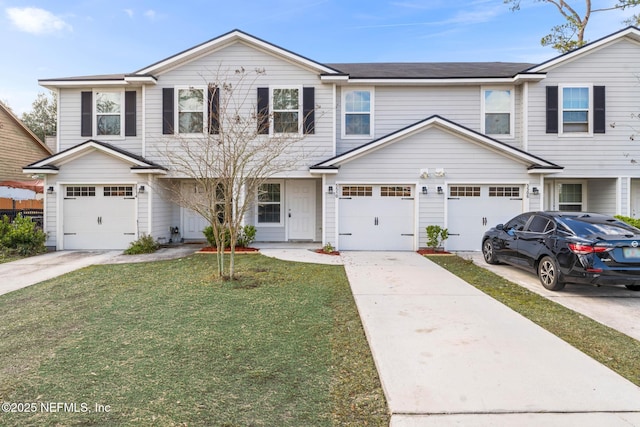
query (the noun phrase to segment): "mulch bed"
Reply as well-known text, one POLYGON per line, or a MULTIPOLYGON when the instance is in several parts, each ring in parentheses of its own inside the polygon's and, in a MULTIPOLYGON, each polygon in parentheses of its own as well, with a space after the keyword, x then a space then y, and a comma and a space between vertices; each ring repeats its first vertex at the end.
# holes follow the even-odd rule
POLYGON ((417 250, 419 251, 416 252, 421 255, 451 255, 451 253, 440 249, 435 250, 432 248, 425 248, 417 250))
POLYGON ((333 251, 329 252, 325 251, 322 249, 316 249, 315 252, 320 254, 331 255, 340 255, 340 252, 338 251, 333 251))

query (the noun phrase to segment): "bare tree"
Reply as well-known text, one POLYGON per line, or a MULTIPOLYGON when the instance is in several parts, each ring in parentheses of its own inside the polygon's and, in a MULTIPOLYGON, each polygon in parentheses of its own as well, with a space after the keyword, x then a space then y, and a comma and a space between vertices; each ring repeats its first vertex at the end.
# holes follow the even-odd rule
MULTIPOLYGON (((542 46, 550 46, 562 53, 568 52, 582 46, 588 42, 585 39, 585 31, 590 18, 593 13, 615 10, 623 10, 640 5, 640 0, 620 0, 614 5, 609 7, 597 8, 594 7, 591 0, 584 0, 584 11, 581 12, 579 8, 574 5, 579 1, 572 1, 574 6, 563 0, 532 0, 538 2, 547 3, 555 6, 566 22, 551 28, 551 32, 541 39, 542 46)), ((510 10, 515 11, 520 10, 522 0, 503 0, 505 4, 510 5, 510 10)), ((636 25, 640 22, 640 18, 637 14, 623 23, 636 25)))
MULTIPOLYGON (((279 116, 267 109, 260 111, 255 98, 256 81, 266 74, 264 69, 257 69, 250 72, 242 68, 230 72, 218 73, 213 81, 208 80, 208 128, 202 135, 183 137, 177 134, 165 139, 164 150, 161 155, 170 167, 172 177, 189 179, 164 179, 164 189, 172 201, 199 214, 207 220, 213 229, 217 250, 217 272, 220 277, 225 277, 225 233, 230 235, 229 279, 235 278, 235 268, 234 257, 238 234, 243 225, 243 220, 260 194, 261 187, 270 178, 277 174, 300 168, 302 160, 308 156, 300 142, 306 133, 312 133, 313 129, 307 128, 305 117, 297 117, 297 113, 287 116, 279 116), (270 125, 275 120, 284 127, 270 130, 270 125), (189 182, 189 189, 185 192, 184 181, 189 182)), ((274 94, 274 102, 298 104, 302 94, 296 91, 274 94)), ((180 117, 180 126, 193 126, 202 126, 202 117, 180 117)))

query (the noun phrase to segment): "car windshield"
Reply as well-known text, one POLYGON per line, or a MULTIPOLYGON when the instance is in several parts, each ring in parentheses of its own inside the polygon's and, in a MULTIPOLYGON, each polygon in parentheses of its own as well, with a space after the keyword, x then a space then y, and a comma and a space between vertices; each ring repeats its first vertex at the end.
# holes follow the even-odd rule
POLYGON ((563 218, 562 220, 566 226, 573 230, 576 235, 583 236, 590 236, 594 235, 605 236, 627 236, 636 234, 640 234, 640 230, 634 227, 619 221, 603 222, 587 222, 579 218, 563 218))

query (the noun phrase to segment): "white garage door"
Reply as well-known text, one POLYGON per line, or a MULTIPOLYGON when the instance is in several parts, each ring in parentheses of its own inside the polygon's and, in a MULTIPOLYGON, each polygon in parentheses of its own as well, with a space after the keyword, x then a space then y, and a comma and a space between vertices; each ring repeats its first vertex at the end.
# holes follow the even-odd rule
POLYGON ((447 228, 449 232, 449 237, 445 244, 447 249, 452 251, 475 250, 480 250, 482 236, 486 230, 523 212, 524 207, 523 202, 522 186, 516 185, 451 185, 448 189, 448 217, 447 228))
POLYGON ((126 249, 131 241, 136 239, 135 203, 134 186, 120 185, 69 185, 64 188, 63 211, 63 227, 64 249, 126 249))
POLYGON ((413 250, 415 225, 414 214, 414 187, 405 185, 344 185, 340 187, 339 208, 339 250, 413 250))

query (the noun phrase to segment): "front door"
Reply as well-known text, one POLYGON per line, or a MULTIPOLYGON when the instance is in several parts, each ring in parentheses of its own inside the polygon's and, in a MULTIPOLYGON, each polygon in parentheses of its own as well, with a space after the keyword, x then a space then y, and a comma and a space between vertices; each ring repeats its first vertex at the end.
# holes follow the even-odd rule
POLYGON ((287 206, 288 240, 315 240, 316 214, 316 180, 293 180, 287 182, 287 206))

